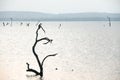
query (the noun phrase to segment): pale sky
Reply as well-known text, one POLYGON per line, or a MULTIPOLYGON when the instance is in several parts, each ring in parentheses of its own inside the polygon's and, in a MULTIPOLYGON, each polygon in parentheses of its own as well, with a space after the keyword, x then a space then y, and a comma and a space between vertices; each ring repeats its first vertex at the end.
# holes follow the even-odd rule
POLYGON ((54 13, 74 13, 78 12, 76 13, 81 12, 103 12, 116 13, 120 13, 120 0, 0 0, 0 11, 32 11, 39 12, 54 13))

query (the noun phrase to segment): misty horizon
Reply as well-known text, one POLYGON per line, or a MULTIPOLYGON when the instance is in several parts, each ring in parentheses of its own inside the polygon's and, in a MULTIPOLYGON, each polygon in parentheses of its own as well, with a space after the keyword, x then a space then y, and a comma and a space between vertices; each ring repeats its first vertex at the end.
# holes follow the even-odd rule
POLYGON ((10 21, 10 18, 13 18, 14 21, 23 21, 21 20, 26 21, 106 21, 108 20, 107 17, 110 17, 112 21, 120 21, 120 13, 100 13, 96 12, 80 13, 66 13, 56 14, 50 13, 36 12, 20 11, 3 11, 1 12, 0 10, 0 21, 5 21, 3 20, 8 21, 10 21))

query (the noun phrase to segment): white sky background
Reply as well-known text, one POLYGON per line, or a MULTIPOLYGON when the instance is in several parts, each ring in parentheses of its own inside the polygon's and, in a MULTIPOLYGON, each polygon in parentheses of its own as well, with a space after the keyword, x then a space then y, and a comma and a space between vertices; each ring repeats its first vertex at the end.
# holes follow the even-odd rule
POLYGON ((103 12, 116 13, 120 13, 120 0, 0 0, 0 11, 32 11, 39 12, 54 13, 74 13, 78 12, 76 13, 81 12, 103 12))

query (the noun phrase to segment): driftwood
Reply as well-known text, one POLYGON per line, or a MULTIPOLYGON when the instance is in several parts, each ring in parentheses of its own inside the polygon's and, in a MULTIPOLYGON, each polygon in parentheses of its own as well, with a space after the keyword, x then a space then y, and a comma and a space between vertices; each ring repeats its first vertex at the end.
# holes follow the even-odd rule
POLYGON ((43 37, 45 38, 38 39, 38 32, 41 28, 45 34, 45 31, 41 25, 40 23, 36 31, 36 36, 34 45, 32 47, 32 51, 37 61, 38 65, 40 69, 40 71, 34 70, 36 69, 32 69, 31 70, 30 65, 27 61, 26 65, 27 63, 27 70, 26 71, 35 73, 36 77, 38 74, 42 79, 43 75, 43 64, 45 60, 49 57, 54 56, 58 55, 56 54, 51 54, 46 56, 42 61, 42 63, 40 60, 35 50, 35 48, 38 42, 43 41, 44 40, 48 42, 43 43, 44 45, 50 43, 52 43, 53 40, 48 38, 49 37, 43 37))

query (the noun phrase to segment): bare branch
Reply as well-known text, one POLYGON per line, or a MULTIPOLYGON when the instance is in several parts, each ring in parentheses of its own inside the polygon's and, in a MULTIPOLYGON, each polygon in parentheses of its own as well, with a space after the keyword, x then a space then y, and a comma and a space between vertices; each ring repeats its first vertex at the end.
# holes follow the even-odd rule
POLYGON ((42 29, 44 33, 46 33, 43 27, 41 25, 41 29, 42 29))
POLYGON ((48 38, 49 37, 45 37, 43 38, 42 38, 36 41, 38 42, 44 40, 48 41, 44 43, 42 44, 46 44, 50 42, 51 44, 53 40, 48 38))
POLYGON ((38 56, 35 51, 35 48, 37 43, 36 41, 32 48, 33 53, 37 61, 41 71, 42 67, 38 56))
POLYGON ((33 69, 30 69, 29 67, 29 63, 25 63, 27 64, 27 68, 28 68, 26 71, 32 72, 36 74, 37 75, 41 74, 37 71, 33 69))
POLYGON ((39 30, 41 28, 42 29, 44 33, 46 33, 42 26, 41 27, 42 23, 41 22, 38 26, 39 30))
POLYGON ((38 37, 38 32, 40 28, 38 27, 36 31, 36 42, 38 37))
POLYGON ((44 62, 48 57, 52 56, 56 56, 57 54, 58 53, 54 54, 48 55, 43 59, 42 63, 42 67, 44 62))
POLYGON ((27 64, 27 68, 29 69, 29 63, 25 63, 27 64))
POLYGON ((40 28, 44 31, 45 34, 45 31, 41 25, 43 24, 41 22, 38 26, 37 30, 36 31, 36 42, 38 39, 38 32, 40 28))
POLYGON ((51 42, 54 40, 47 38, 49 37, 43 37, 45 38, 38 39, 38 32, 40 29, 41 28, 44 32, 45 34, 45 31, 41 25, 42 25, 41 22, 38 26, 37 30, 36 31, 36 36, 34 45, 32 47, 32 51, 36 59, 39 66, 40 70, 39 72, 35 70, 30 68, 29 65, 30 67, 29 63, 25 63, 27 64, 27 70, 26 71, 32 72, 36 74, 36 75, 40 75, 42 79, 43 75, 43 64, 46 59, 51 56, 56 56, 58 54, 53 54, 46 56, 43 60, 41 64, 39 57, 36 52, 35 50, 37 43, 44 40, 48 42, 44 42, 43 44, 53 43, 51 42))

